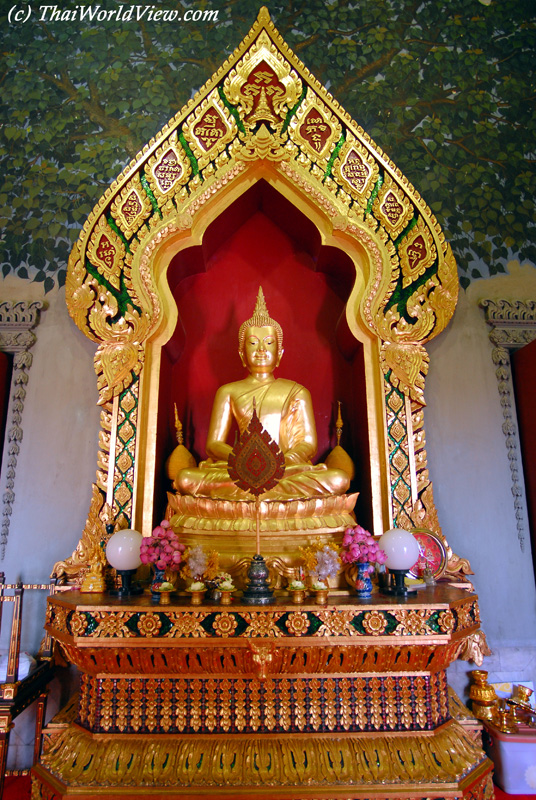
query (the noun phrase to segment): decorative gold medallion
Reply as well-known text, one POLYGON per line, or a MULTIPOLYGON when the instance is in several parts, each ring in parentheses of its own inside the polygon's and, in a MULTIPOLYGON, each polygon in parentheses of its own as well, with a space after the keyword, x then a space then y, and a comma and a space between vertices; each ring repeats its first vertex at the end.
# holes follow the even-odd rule
POLYGON ((308 155, 315 161, 321 161, 326 164, 333 147, 340 138, 342 129, 339 119, 332 114, 316 94, 308 87, 306 98, 300 106, 289 127, 289 131, 292 139, 295 143, 304 148, 308 155))
POLYGON ((235 119, 221 102, 216 88, 186 120, 183 131, 184 135, 196 158, 200 169, 216 158, 236 135, 237 128, 235 119))
POLYGON ((104 215, 99 218, 98 223, 91 236, 88 248, 88 256, 95 264, 100 274, 116 289, 120 290, 120 278, 123 266, 123 261, 125 257, 125 247, 120 238, 108 224, 104 215))
POLYGON ((423 274, 434 262, 437 256, 437 251, 431 233, 421 217, 416 224, 403 239, 399 247, 399 253, 403 279, 403 286, 406 287, 423 274))
POLYGON ((148 160, 144 170, 147 179, 155 197, 159 200, 172 196, 182 186, 188 181, 191 175, 191 167, 190 162, 178 140, 177 133, 173 132, 159 147, 154 154, 148 160))
POLYGON ((378 178, 379 168, 377 163, 355 137, 349 135, 340 155, 334 162, 333 173, 339 180, 344 188, 352 197, 357 199, 361 207, 366 207, 369 198, 378 178))
POLYGON ((117 225, 128 240, 129 240, 143 222, 150 216, 153 210, 151 203, 141 183, 139 176, 136 174, 122 191, 112 204, 111 209, 111 214, 117 225))
POLYGON ((374 202, 373 207, 374 214, 388 230, 392 239, 396 239, 405 228, 411 220, 414 214, 414 209, 412 204, 402 189, 388 175, 382 185, 374 202))

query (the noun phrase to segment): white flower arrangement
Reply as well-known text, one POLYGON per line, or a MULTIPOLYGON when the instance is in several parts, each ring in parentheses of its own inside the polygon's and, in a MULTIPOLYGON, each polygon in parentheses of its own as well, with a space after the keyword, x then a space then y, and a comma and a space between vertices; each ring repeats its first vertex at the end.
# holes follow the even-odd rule
POLYGON ((292 580, 289 584, 289 589, 292 591, 296 591, 305 590, 306 587, 304 582, 300 580, 292 580))
POLYGON ((205 583, 201 581, 196 581, 191 583, 189 587, 189 591, 194 592, 200 591, 204 591, 206 588, 205 583))

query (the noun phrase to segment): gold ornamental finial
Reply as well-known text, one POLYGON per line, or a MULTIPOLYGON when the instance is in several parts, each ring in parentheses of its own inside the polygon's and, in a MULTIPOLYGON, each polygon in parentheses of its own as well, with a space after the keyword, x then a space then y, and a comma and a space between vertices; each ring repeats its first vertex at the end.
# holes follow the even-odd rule
POLYGON ((183 445, 183 427, 178 415, 177 406, 175 402, 174 406, 175 428, 177 441, 178 445, 183 445))
POLYGON ((336 428, 337 446, 340 446, 341 434, 342 436, 343 423, 341 411, 341 401, 337 401, 338 405, 338 412, 336 422, 336 428))
POLYGON ((278 345, 278 356, 280 357, 283 352, 283 334, 282 329, 278 322, 271 318, 268 311, 262 288, 260 285, 259 288, 255 308, 252 316, 241 325, 239 331, 239 353, 243 354, 246 330, 251 327, 263 327, 270 326, 274 328, 276 333, 278 345))

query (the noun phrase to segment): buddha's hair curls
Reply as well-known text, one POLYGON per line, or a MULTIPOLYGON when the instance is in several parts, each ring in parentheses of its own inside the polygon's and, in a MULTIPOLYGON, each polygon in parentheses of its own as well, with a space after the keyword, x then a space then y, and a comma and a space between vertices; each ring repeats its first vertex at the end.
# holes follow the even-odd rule
POLYGON ((243 354, 247 329, 254 326, 259 327, 270 326, 274 328, 277 336, 278 356, 280 357, 283 351, 283 332, 280 324, 269 316, 262 288, 263 287, 259 287, 255 308, 252 317, 241 324, 238 335, 239 341, 239 353, 243 354))

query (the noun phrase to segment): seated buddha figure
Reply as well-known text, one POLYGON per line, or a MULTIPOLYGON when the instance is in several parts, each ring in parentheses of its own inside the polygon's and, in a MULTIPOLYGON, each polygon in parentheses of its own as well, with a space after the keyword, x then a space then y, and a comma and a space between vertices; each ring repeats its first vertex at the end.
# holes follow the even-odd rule
POLYGON ((223 385, 216 393, 208 433, 206 449, 208 458, 197 467, 182 469, 175 478, 175 486, 181 495, 230 501, 252 501, 252 495, 236 486, 230 477, 227 466, 228 459, 233 448, 227 441, 234 419, 241 433, 246 429, 252 417, 254 405, 261 424, 283 452, 285 460, 285 475, 274 488, 261 495, 261 500, 291 501, 345 494, 351 480, 344 470, 327 467, 321 463, 314 465, 311 460, 317 451, 317 437, 310 391, 294 381, 275 377, 273 373, 283 354, 283 334, 280 325, 270 317, 260 288, 253 316, 242 324, 239 331, 239 351, 240 357, 249 374, 243 379, 223 385))

